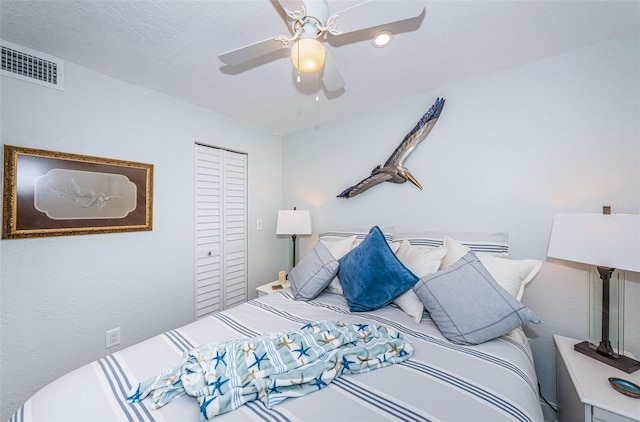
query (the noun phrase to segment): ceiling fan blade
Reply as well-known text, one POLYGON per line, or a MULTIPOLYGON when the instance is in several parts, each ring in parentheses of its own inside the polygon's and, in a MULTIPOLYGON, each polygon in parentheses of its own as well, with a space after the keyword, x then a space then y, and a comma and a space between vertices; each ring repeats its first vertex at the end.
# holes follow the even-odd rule
POLYGON ((225 53, 219 54, 219 59, 223 62, 230 65, 237 65, 265 55, 279 50, 285 47, 284 43, 276 38, 270 38, 265 40, 254 43, 225 53))
POLYGON ((283 9, 287 9, 292 11, 295 10, 299 10, 303 2, 300 0, 277 0, 280 5, 283 9))
POLYGON ((345 9, 336 13, 337 17, 335 21, 336 29, 343 33, 347 33, 412 18, 418 17, 424 11, 424 3, 416 1, 371 1, 371 0, 345 9))
POLYGON ((325 86, 328 91, 336 91, 340 89, 344 86, 345 82, 342 76, 339 71, 337 64, 328 51, 326 53, 324 66, 323 71, 322 80, 325 86))

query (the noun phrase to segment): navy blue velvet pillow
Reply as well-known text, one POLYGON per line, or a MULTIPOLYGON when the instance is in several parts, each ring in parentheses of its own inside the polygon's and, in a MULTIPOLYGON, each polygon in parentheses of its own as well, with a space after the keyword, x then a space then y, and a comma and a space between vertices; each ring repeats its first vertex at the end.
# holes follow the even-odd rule
POLYGON ((374 226, 361 244, 339 259, 338 277, 342 285, 343 291, 351 311, 368 311, 382 308, 415 285, 419 279, 399 261, 386 241, 379 227, 374 226))

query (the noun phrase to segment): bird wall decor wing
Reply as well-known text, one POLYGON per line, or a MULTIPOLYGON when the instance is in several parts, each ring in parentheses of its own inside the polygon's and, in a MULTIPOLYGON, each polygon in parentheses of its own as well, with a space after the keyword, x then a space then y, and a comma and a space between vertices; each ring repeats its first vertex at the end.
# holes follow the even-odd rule
POLYGON ((400 144, 383 165, 379 165, 372 170, 371 175, 358 183, 346 189, 336 197, 343 198, 350 198, 363 192, 374 186, 384 182, 388 182, 400 184, 409 181, 422 190, 422 186, 404 166, 404 162, 416 147, 429 133, 437 121, 444 105, 445 99, 438 98, 427 112, 422 117, 414 128, 408 133, 400 144))

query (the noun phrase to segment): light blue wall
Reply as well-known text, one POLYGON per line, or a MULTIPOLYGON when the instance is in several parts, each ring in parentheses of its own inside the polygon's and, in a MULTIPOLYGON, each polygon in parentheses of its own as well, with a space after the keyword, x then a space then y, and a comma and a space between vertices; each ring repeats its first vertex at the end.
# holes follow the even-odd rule
MULTIPOLYGON (((524 294, 524 302, 543 318, 546 324, 528 329, 544 394, 551 399, 555 399, 555 359, 551 336, 555 333, 581 339, 587 339, 587 266, 546 262, 546 253, 553 215, 558 212, 600 212, 602 205, 610 205, 616 213, 640 213, 640 34, 636 32, 615 39, 529 64, 428 92, 360 114, 331 122, 283 138, 284 204, 311 210, 315 234, 326 229, 379 226, 395 226, 396 231, 436 230, 489 232, 509 231, 511 258, 533 258, 545 261, 542 270, 524 294), (335 195, 368 175, 377 164, 382 164, 437 97, 446 98, 443 114, 426 140, 416 148, 406 165, 425 188, 422 192, 408 182, 402 185, 384 184, 351 199, 338 199, 335 195)), ((628 274, 627 289, 626 348, 640 357, 640 279, 637 274, 628 274)), ((303 253, 313 247, 314 239, 300 238, 303 253)))
POLYGON ((287 265, 286 244, 275 236, 276 215, 281 203, 281 138, 248 125, 148 90, 121 82, 66 62, 65 92, 5 77, 1 77, 1 141, 9 144, 150 163, 154 164, 155 176, 153 231, 146 232, 0 241, 1 269, 1 420, 6 420, 25 399, 58 376, 118 349, 105 349, 105 330, 121 326, 123 347, 191 321, 194 314, 194 143, 198 142, 248 153, 249 253, 249 290, 252 298, 256 286, 275 279, 278 270, 287 265), (263 218, 263 231, 255 231, 257 218, 263 218))

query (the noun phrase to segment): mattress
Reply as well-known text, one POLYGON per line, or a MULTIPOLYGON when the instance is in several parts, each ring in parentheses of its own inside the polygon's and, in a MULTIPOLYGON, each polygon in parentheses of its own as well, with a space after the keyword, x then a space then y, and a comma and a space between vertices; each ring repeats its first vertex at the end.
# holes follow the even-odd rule
POLYGON ((372 421, 381 420, 434 421, 543 421, 534 366, 530 347, 522 331, 517 329, 499 338, 474 346, 456 345, 446 340, 426 312, 419 324, 392 304, 376 311, 351 313, 344 296, 325 292, 311 301, 295 301, 289 289, 255 299, 128 347, 84 366, 61 377, 39 391, 21 406, 10 421, 198 421, 202 419, 196 398, 183 396, 158 409, 151 408, 149 399, 133 404, 126 402, 127 395, 138 384, 180 364, 186 350, 213 342, 247 338, 266 333, 294 331, 310 322, 326 320, 357 324, 370 323, 387 326, 406 335, 414 344, 414 354, 406 361, 361 374, 344 374, 319 391, 301 397, 291 398, 269 409, 259 400, 250 402, 233 411, 214 417, 220 421, 256 420, 269 421, 302 421, 325 420, 372 421))

